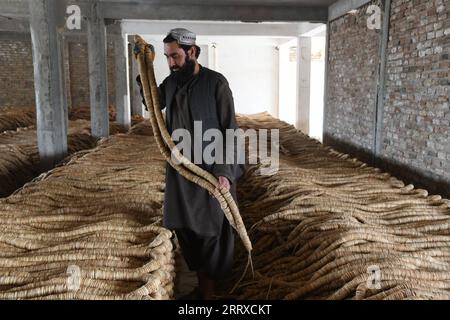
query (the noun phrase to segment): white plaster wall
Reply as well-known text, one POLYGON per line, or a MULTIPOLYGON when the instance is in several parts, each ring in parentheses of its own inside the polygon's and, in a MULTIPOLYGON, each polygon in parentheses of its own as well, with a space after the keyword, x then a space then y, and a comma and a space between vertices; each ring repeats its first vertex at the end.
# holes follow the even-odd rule
POLYGON ((275 115, 278 107, 278 51, 275 49, 279 41, 275 38, 253 37, 208 37, 205 41, 213 41, 216 45, 216 59, 217 71, 222 73, 227 79, 233 94, 236 112, 249 114, 267 111, 275 115))
MULTIPOLYGON (((197 42, 202 50, 199 59, 200 64, 222 73, 227 79, 233 94, 236 112, 248 114, 267 111, 276 116, 278 107, 278 81, 279 69, 278 52, 275 47, 279 44, 279 38, 268 37, 238 36, 197 36, 197 42), (211 44, 215 44, 215 53, 212 52, 211 44)), ((153 44, 156 50, 155 73, 158 84, 170 73, 164 54, 162 40, 165 36, 159 35, 145 36, 147 41, 153 44)))

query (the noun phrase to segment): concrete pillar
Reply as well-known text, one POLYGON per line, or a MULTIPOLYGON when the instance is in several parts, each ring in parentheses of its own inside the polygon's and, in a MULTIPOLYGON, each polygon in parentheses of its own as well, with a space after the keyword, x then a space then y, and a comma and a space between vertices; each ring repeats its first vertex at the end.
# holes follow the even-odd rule
POLYGON ((72 107, 72 101, 71 82, 70 69, 69 52, 70 48, 69 43, 69 38, 65 35, 63 35, 63 61, 64 83, 66 88, 65 92, 66 92, 67 108, 69 111, 72 107))
POLYGON ((217 50, 217 44, 213 42, 208 45, 208 68, 209 68, 216 71, 218 70, 217 50))
POLYGON ((277 83, 275 95, 276 99, 273 102, 273 104, 270 112, 274 117, 279 118, 280 100, 280 88, 281 76, 280 78, 281 71, 280 50, 280 46, 275 46, 274 49, 274 64, 276 67, 277 72, 276 73, 276 83, 277 83))
POLYGON ((377 103, 375 115, 375 126, 373 153, 374 156, 373 161, 374 165, 377 165, 382 152, 383 142, 383 127, 384 111, 386 88, 386 71, 387 55, 389 36, 389 28, 391 12, 391 0, 385 0, 384 5, 383 21, 381 42, 380 45, 380 62, 378 76, 377 99, 377 103))
POLYGON ((59 54, 60 60, 61 75, 62 89, 62 99, 63 113, 64 111, 63 117, 65 124, 63 127, 65 131, 64 135, 67 136, 69 125, 68 112, 69 114, 69 105, 68 101, 70 94, 69 96, 68 92, 70 88, 69 85, 66 81, 67 72, 65 68, 65 49, 66 51, 65 42, 65 38, 62 33, 58 33, 58 42, 60 50, 59 54))
POLYGON ((99 14, 98 3, 95 2, 89 5, 88 20, 87 28, 88 42, 89 81, 90 87, 90 100, 91 122, 91 132, 94 137, 109 137, 109 121, 108 104, 107 81, 106 37, 106 30, 104 20, 99 14))
POLYGON ((310 109, 310 89, 311 67, 311 37, 298 37, 297 65, 298 69, 297 77, 298 81, 297 117, 296 118, 296 127, 304 133, 309 135, 310 109))
POLYGON ((325 64, 324 87, 324 93, 323 116, 323 129, 322 142, 327 145, 328 131, 328 123, 327 118, 329 113, 328 104, 329 80, 328 82, 329 68, 329 64, 328 57, 329 59, 329 54, 330 28, 330 22, 327 22, 326 31, 325 55, 325 64))
POLYGON ((130 107, 130 97, 128 77, 128 42, 126 37, 122 32, 121 22, 116 22, 113 24, 108 26, 108 31, 113 40, 114 46, 115 74, 115 91, 116 117, 116 121, 125 128, 129 129, 131 124, 130 107))
POLYGON ((132 36, 129 36, 128 39, 130 43, 131 50, 129 52, 129 58, 131 66, 131 114, 134 115, 144 116, 144 107, 142 103, 142 98, 140 94, 140 89, 136 81, 136 78, 139 73, 138 68, 137 62, 133 55, 134 42, 132 36))
POLYGON ((62 45, 61 41, 62 37, 57 33, 61 30, 59 18, 61 14, 59 11, 58 0, 34 0, 29 2, 30 12, 30 27, 32 42, 34 73, 34 80, 36 100, 37 134, 38 146, 42 169, 47 170, 51 168, 65 157, 67 153, 67 131, 64 107, 67 104, 63 101, 65 96, 63 87, 62 58, 62 45))

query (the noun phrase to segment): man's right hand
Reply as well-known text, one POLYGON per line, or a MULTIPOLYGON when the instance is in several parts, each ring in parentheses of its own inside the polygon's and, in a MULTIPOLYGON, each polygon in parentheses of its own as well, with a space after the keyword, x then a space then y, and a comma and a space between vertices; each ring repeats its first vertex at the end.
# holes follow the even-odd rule
POLYGON ((137 75, 136 79, 136 83, 137 81, 139 88, 140 86, 140 94, 142 99, 142 103, 144 104, 146 112, 147 110, 148 112, 148 108, 145 101, 142 85, 141 79, 140 75, 137 75))
POLYGON ((142 84, 140 74, 138 76, 137 74, 136 81, 138 84, 140 88, 142 88, 142 84))

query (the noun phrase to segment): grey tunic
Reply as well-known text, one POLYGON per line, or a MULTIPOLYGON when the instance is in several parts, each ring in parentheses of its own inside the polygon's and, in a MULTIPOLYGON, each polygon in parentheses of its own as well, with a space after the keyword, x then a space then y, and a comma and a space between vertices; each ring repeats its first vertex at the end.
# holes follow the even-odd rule
MULTIPOLYGON (((201 66, 199 73, 191 78, 186 84, 179 88, 172 76, 168 76, 160 86, 161 105, 162 109, 166 108, 166 123, 170 135, 177 128, 185 128, 191 133, 192 143, 194 135, 193 128, 193 121, 202 121, 202 135, 205 130, 212 128, 219 129, 223 134, 225 147, 225 129, 238 129, 235 117, 233 97, 227 81, 224 76, 219 73, 201 66)), ((168 163, 166 169, 166 184, 164 204, 164 214, 163 225, 170 229, 188 229, 202 236, 216 236, 220 234, 223 223, 224 215, 217 200, 210 195, 206 190, 189 181, 176 172, 168 163)), ((246 166, 237 164, 202 163, 198 165, 216 177, 225 176, 230 180, 231 186, 230 191, 236 202, 236 181, 244 172, 246 166)), ((205 147, 212 142, 202 142, 202 154, 205 147)))

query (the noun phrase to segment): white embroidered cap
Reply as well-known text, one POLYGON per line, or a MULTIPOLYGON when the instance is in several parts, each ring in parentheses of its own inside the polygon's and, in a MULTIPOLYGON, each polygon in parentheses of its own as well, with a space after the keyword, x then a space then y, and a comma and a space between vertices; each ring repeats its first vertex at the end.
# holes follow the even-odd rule
POLYGON ((167 35, 171 34, 173 38, 177 40, 179 44, 188 45, 195 45, 196 39, 196 34, 186 29, 182 28, 177 28, 170 30, 168 34, 167 35))

